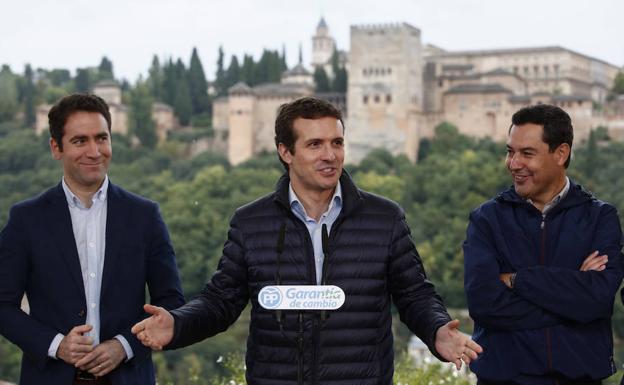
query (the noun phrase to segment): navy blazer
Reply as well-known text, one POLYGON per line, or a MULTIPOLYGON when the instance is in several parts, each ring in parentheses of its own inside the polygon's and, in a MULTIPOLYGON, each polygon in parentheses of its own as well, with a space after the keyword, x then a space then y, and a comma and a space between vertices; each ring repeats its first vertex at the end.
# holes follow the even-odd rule
MULTIPOLYGON (((51 342, 57 333, 66 334, 74 327, 85 323, 87 307, 79 260, 66 197, 60 184, 36 197, 12 206, 7 224, 0 234, 0 333, 23 351, 20 385, 67 385, 71 383, 76 369, 63 361, 49 358, 48 351, 51 342), (21 298, 26 293, 30 307, 30 315, 20 309, 21 298)), ((170 309, 181 306, 184 302, 173 249, 166 226, 163 221, 156 203, 128 192, 110 183, 107 198, 106 243, 100 302, 101 331, 100 340, 105 341, 119 334, 125 337, 133 350, 134 358, 122 364, 108 375, 113 385, 132 384, 155 384, 155 379, 150 350, 142 345, 129 330, 134 324, 146 317, 142 307, 146 300, 146 284, 149 289, 150 303, 170 309)))

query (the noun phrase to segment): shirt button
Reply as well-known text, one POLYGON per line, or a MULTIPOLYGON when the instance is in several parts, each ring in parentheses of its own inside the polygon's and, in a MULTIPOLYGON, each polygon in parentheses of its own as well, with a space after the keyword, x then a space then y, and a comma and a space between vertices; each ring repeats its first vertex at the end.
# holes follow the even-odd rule
POLYGON ((95 244, 93 242, 89 242, 88 245, 90 248, 94 248, 95 246, 95 244))
POLYGON ((96 307, 96 303, 91 303, 91 308, 95 308, 96 307))
POLYGON ((95 278, 96 274, 92 272, 93 273, 91 273, 88 275, 92 278, 95 278))

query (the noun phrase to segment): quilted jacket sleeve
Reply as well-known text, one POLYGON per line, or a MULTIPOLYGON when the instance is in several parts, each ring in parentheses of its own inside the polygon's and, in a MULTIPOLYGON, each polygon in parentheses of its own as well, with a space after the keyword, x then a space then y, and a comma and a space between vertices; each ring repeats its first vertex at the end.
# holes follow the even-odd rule
POLYGON ((439 357, 435 349, 435 336, 438 329, 451 320, 446 310, 442 300, 436 292, 433 284, 428 280, 420 257, 412 241, 410 231, 402 211, 394 224, 389 252, 390 256, 388 282, 393 299, 399 311, 400 318, 408 327, 414 333, 424 342, 435 355, 439 357))
POLYGON ((247 270, 244 256, 245 252, 243 248, 242 235, 237 224, 237 216, 235 215, 230 224, 230 229, 217 270, 200 294, 185 305, 171 312, 175 320, 174 336, 172 341, 166 349, 173 349, 183 347, 195 343, 225 330, 234 323, 248 302, 249 296, 247 285, 247 270))

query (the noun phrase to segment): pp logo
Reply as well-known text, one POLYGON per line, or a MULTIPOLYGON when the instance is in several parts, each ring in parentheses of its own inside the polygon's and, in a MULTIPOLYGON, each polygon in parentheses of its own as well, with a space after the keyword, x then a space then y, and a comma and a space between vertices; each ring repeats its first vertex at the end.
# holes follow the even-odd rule
POLYGON ((282 295, 280 290, 275 287, 268 286, 263 288, 260 292, 258 296, 259 301, 261 306, 266 309, 274 309, 280 306, 282 299, 282 295))

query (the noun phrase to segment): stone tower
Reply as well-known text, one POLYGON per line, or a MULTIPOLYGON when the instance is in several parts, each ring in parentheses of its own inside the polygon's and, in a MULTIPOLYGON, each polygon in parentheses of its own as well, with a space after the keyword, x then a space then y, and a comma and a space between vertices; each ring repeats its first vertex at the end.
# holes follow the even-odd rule
POLYGON ((348 154, 350 162, 359 162, 372 148, 381 147, 388 149, 395 154, 406 154, 410 160, 415 161, 418 149, 420 120, 422 115, 423 97, 422 76, 423 62, 420 30, 406 23, 400 24, 351 26, 351 43, 348 67, 348 92, 347 99, 349 115, 347 131, 348 154))
POLYGON ((230 104, 228 124, 229 128, 228 147, 228 159, 232 165, 236 165, 252 157, 254 153, 254 120, 256 100, 255 95, 253 90, 243 82, 239 82, 228 90, 230 104))
POLYGON ((324 18, 321 18, 317 27, 316 33, 312 38, 312 60, 311 64, 313 69, 319 67, 323 67, 327 70, 328 65, 336 47, 335 41, 329 33, 329 30, 324 18))

